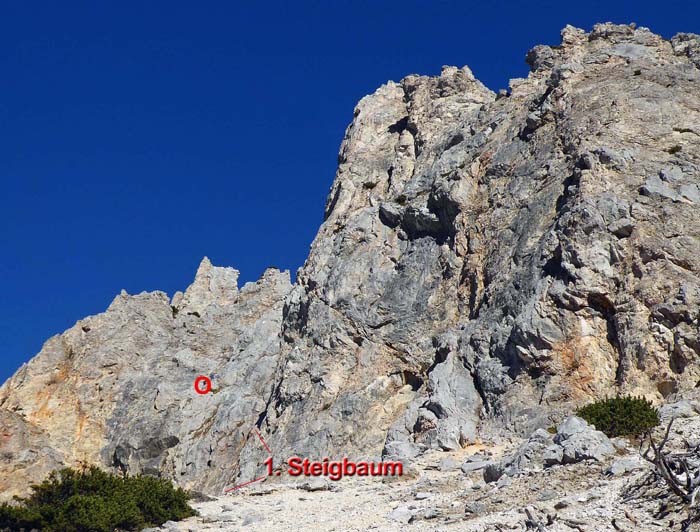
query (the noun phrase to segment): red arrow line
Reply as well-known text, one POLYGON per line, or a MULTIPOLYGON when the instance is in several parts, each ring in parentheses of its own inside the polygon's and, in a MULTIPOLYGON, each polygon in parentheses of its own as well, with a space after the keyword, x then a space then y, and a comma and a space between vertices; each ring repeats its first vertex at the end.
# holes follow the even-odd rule
POLYGON ((271 450, 266 443, 257 429, 255 429, 255 431, 258 436, 260 440, 263 444, 269 453, 272 454, 272 452, 271 450))
POLYGON ((265 477, 260 477, 258 478, 245 483, 228 489, 224 491, 224 493, 228 493, 232 491, 236 490, 251 484, 264 479, 265 477))

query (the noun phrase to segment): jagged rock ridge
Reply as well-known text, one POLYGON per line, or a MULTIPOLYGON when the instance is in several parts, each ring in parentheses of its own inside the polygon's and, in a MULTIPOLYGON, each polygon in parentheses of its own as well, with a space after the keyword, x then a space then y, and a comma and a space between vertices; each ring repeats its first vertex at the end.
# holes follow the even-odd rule
POLYGON ((27 483, 59 464, 97 463, 120 471, 162 473, 184 485, 213 492, 228 481, 251 425, 265 408, 279 356, 278 334, 282 318, 282 301, 291 288, 289 273, 268 269, 259 281, 237 288, 237 270, 215 267, 205 257, 198 270, 194 281, 184 294, 178 292, 171 300, 162 292, 117 296, 105 313, 82 320, 66 332, 47 341, 40 354, 22 368, 0 390, 0 417, 7 436, 0 472, 0 489, 6 493, 26 490, 27 483), (213 393, 198 396, 193 385, 199 374, 212 378, 213 393))
POLYGON ((189 488, 216 491, 237 478, 253 478, 266 454, 252 428, 262 431, 280 460, 290 455, 411 458, 427 447, 454 449, 476 439, 481 431, 508 429, 524 433, 549 425, 574 405, 614 391, 641 393, 657 400, 699 382, 700 228, 700 36, 682 33, 668 41, 644 28, 600 23, 591 32, 565 27, 560 47, 537 46, 527 54, 529 78, 512 80, 509 93, 493 94, 465 68, 445 67, 438 77, 410 76, 360 100, 341 146, 338 171, 327 202, 324 222, 293 288, 286 275, 269 269, 259 283, 236 290, 236 272, 203 263, 192 286, 170 303, 164 293, 119 296, 106 313, 83 321, 47 343, 41 353, 0 389, 0 413, 7 428, 0 468, 34 478, 54 464, 86 460, 132 471, 161 471, 189 488), (47 465, 40 471, 23 468, 35 458, 17 451, 22 434, 36 434, 34 450, 47 465), (217 373, 218 393, 197 397, 191 383, 197 374, 217 373))

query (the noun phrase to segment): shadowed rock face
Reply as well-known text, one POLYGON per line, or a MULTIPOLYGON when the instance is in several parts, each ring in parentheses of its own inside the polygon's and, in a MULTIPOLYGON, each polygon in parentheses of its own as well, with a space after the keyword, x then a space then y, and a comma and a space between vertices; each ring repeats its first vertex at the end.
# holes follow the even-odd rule
MULTIPOLYGON (((700 72, 694 62, 698 38, 686 35, 668 42, 644 29, 605 24, 588 33, 569 27, 563 31, 561 47, 538 46, 527 55, 532 71, 528 79, 512 80, 510 95, 497 98, 465 69, 446 67, 438 78, 410 76, 398 83, 389 83, 359 103, 340 150, 339 169, 326 206, 326 218, 285 308, 285 363, 263 427, 279 452, 322 455, 342 452, 408 458, 425 446, 451 449, 475 438, 481 416, 524 433, 549 424, 548 415, 618 389, 657 398, 698 381, 698 250, 700 103, 697 90, 700 72)), ((261 460, 257 445, 244 450, 242 464, 261 460)))
MULTIPOLYGON (((410 76, 360 100, 341 146, 338 171, 327 202, 324 222, 293 288, 286 275, 269 269, 259 283, 236 289, 237 272, 203 263, 191 288, 169 301, 164 293, 119 296, 105 314, 88 318, 46 344, 42 352, 0 389, 1 418, 41 434, 57 462, 86 460, 132 471, 160 471, 185 486, 214 492, 233 480, 257 477, 266 453, 252 429, 258 425, 280 462, 290 455, 409 459, 427 447, 454 449, 497 427, 526 433, 586 400, 618 391, 640 393, 657 400, 700 381, 700 277, 700 37, 682 33, 669 42, 643 28, 602 24, 589 33, 567 26, 558 47, 539 46, 528 52, 529 78, 512 80, 510 94, 494 95, 465 68, 445 67, 439 77, 410 76), (199 397, 191 387, 196 376, 214 374, 214 393, 199 397)), ((2 456, 1 471, 17 470, 19 460, 2 456)), ((16 445, 13 428, 1 445, 16 445)), ((39 473, 22 470, 29 479, 39 473)))

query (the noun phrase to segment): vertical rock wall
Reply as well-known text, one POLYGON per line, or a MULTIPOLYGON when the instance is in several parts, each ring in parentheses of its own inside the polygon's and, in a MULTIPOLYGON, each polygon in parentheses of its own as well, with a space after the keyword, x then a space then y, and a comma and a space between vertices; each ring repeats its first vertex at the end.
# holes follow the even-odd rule
POLYGON ((268 270, 260 281, 237 289, 237 272, 202 262, 193 285, 170 301, 162 292, 118 296, 106 313, 86 319, 46 343, 43 350, 0 389, 0 468, 8 494, 59 464, 74 464, 82 460, 121 470, 161 473, 188 487, 216 493, 233 480, 254 478, 267 454, 253 431, 262 431, 280 461, 289 456, 410 459, 426 448, 455 449, 492 430, 531 431, 590 399, 617 392, 640 393, 656 400, 700 383, 700 258, 700 37, 681 33, 669 42, 645 29, 601 23, 589 33, 567 26, 560 47, 538 46, 528 53, 529 78, 511 80, 509 93, 493 94, 465 68, 444 67, 439 77, 410 76, 397 83, 390 82, 359 102, 342 144, 337 175, 329 195, 323 223, 293 288, 286 273, 268 270), (191 385, 198 374, 212 377, 214 393, 199 397, 191 385))

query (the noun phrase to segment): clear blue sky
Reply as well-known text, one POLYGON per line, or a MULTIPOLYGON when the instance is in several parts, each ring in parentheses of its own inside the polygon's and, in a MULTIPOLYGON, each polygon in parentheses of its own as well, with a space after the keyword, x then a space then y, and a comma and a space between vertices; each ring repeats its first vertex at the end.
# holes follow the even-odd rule
POLYGON ((595 21, 636 22, 668 37, 680 31, 700 32, 700 9, 697 2, 559 2, 331 1, 320 2, 81 2, 3 2, 0 20, 0 383, 40 349, 43 342, 85 316, 103 311, 122 287, 131 293, 159 289, 170 293, 187 287, 202 256, 208 255, 216 265, 232 265, 242 271, 241 281, 255 280, 269 264, 296 272, 322 219, 324 202, 334 174, 338 147, 356 101, 387 80, 413 73, 438 74, 442 64, 467 65, 492 89, 506 88, 508 79, 526 75, 525 52, 536 43, 558 44, 560 29, 567 23, 589 29, 595 21))

